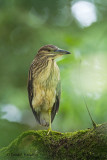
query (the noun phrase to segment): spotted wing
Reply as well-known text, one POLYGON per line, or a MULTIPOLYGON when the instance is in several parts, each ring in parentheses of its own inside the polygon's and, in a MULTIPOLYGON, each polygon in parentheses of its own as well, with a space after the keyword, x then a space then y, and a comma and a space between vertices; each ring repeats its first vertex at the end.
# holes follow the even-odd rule
POLYGON ((59 80, 56 90, 56 97, 55 102, 52 109, 51 116, 51 122, 52 122, 55 116, 58 111, 60 102, 61 88, 61 82, 59 80))
POLYGON ((29 70, 28 81, 28 92, 29 102, 32 109, 34 115, 37 121, 40 123, 40 113, 38 113, 34 110, 32 105, 33 95, 33 82, 32 69, 32 65, 29 70))

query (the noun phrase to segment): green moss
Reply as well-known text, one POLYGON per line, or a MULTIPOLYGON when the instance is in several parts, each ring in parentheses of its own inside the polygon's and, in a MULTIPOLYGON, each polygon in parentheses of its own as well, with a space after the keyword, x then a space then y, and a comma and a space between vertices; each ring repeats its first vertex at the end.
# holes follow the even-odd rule
POLYGON ((106 153, 107 151, 107 124, 101 124, 103 125, 98 125, 96 129, 90 129, 74 132, 64 133, 60 133, 52 131, 49 135, 47 135, 47 131, 28 131, 23 133, 16 139, 7 147, 3 148, 0 152, 0 159, 4 160, 8 158, 8 160, 18 160, 25 159, 25 160, 29 159, 34 160, 32 159, 40 160, 44 159, 43 160, 47 159, 50 160, 75 160, 73 159, 80 160, 92 160, 96 159, 99 160, 105 160, 107 157, 106 153))

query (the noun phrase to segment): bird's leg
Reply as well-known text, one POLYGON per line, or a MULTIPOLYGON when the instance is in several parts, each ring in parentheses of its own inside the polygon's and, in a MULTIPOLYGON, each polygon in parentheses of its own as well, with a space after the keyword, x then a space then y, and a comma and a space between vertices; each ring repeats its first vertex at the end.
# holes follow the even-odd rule
POLYGON ((51 130, 52 132, 51 125, 51 109, 49 109, 48 113, 49 111, 49 126, 47 136, 50 132, 51 130))

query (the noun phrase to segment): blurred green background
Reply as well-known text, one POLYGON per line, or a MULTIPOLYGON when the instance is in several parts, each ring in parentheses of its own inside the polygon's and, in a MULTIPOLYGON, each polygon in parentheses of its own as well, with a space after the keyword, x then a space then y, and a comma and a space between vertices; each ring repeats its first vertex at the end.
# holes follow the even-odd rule
POLYGON ((46 129, 37 124, 28 102, 27 87, 27 80, 29 67, 39 48, 44 45, 48 44, 52 44, 71 52, 72 54, 57 60, 57 63, 60 69, 61 73, 62 92, 61 97, 60 109, 53 122, 52 126, 53 130, 64 132, 73 131, 92 127, 92 126, 82 95, 83 94, 93 118, 97 124, 107 122, 107 47, 107 0, 89 0, 85 1, 75 0, 24 0, 0 0, 0 147, 6 146, 23 131, 31 129, 46 129))

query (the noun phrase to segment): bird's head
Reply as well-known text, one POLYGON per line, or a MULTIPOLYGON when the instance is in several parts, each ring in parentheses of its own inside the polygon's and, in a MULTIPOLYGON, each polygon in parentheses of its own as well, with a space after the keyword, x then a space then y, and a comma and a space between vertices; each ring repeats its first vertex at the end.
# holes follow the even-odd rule
POLYGON ((67 51, 59 48, 57 46, 51 45, 46 45, 42 47, 41 47, 38 52, 38 55, 42 56, 46 56, 50 58, 54 59, 58 57, 66 54, 70 54, 71 53, 67 51))

